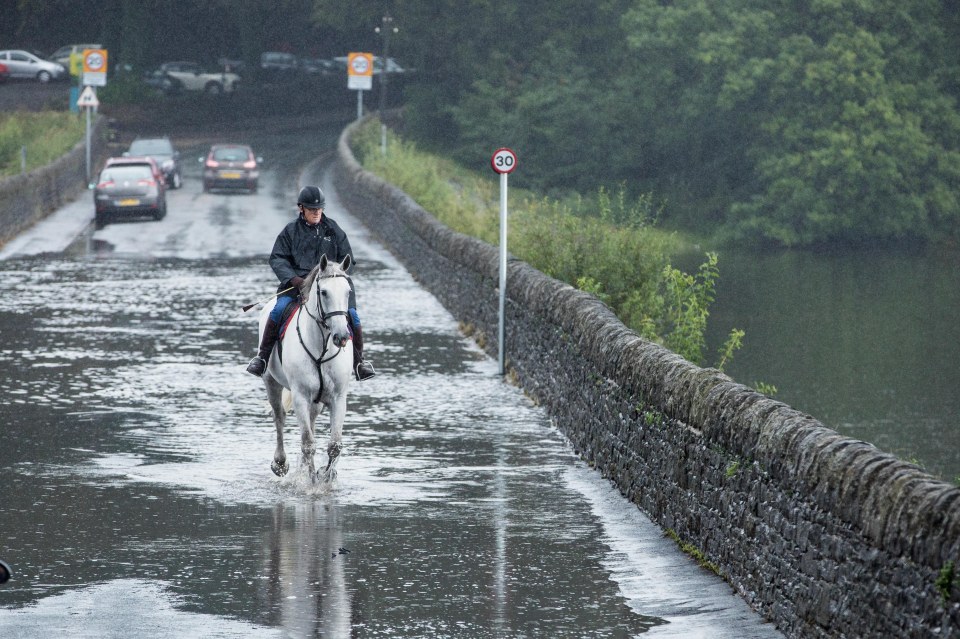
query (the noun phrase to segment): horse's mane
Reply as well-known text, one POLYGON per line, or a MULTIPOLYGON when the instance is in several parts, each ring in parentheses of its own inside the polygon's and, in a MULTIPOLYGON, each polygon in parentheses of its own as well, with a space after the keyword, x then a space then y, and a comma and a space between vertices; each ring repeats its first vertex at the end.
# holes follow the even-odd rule
POLYGON ((346 275, 340 264, 332 260, 328 260, 325 268, 321 273, 320 264, 316 265, 305 278, 300 290, 301 295, 304 303, 308 302, 316 279, 321 276, 327 276, 346 275))

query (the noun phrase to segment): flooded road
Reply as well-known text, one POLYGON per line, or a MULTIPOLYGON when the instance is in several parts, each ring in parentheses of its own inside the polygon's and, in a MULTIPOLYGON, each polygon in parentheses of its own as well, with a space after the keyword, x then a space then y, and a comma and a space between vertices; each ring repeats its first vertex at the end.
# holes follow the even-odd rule
MULTIPOLYGON (((184 189, 170 192, 168 217, 161 221, 114 224, 61 246, 73 225, 93 217, 87 196, 0 252, 0 557, 14 569, 14 579, 0 587, 0 637, 47 637, 62 631, 72 637, 777 637, 722 580, 700 567, 575 455, 544 413, 497 375, 497 364, 459 333, 456 321, 342 208, 320 161, 299 172, 314 153, 294 150, 303 133, 242 138, 267 159, 263 184, 257 195, 202 194, 198 166, 188 163, 184 189), (280 227, 293 217, 296 188, 301 183, 320 183, 327 193, 328 213, 348 232, 359 264, 355 276, 369 357, 379 375, 351 389, 337 484, 328 490, 306 482, 297 455, 291 454, 292 472, 280 480, 269 471, 275 438, 263 387, 243 369, 256 348, 256 313, 242 314, 240 307, 276 289, 265 258, 280 227)), ((288 420, 286 444, 292 454, 299 449, 295 420, 288 420)), ((202 151, 202 142, 186 141, 188 159, 202 151)), ((339 128, 323 133, 323 148, 331 148, 339 128)), ((326 431, 320 426, 318 449, 325 449, 326 431)))

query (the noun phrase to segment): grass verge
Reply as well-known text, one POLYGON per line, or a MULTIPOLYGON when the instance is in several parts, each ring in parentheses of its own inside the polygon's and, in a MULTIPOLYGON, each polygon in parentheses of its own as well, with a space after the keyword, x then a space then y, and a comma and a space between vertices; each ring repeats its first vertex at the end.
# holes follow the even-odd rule
POLYGON ((82 140, 85 133, 85 121, 76 114, 65 112, 44 112, 17 112, 0 114, 0 177, 5 177, 21 173, 25 159, 25 170, 29 171, 49 164, 69 151, 82 140))

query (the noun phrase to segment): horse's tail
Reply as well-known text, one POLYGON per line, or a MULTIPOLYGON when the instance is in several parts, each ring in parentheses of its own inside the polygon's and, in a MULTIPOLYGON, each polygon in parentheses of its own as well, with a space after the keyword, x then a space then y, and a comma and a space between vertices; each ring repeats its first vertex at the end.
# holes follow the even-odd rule
POLYGON ((293 399, 291 391, 288 389, 284 388, 282 392, 281 402, 284 412, 288 413, 292 410, 293 406, 293 399))

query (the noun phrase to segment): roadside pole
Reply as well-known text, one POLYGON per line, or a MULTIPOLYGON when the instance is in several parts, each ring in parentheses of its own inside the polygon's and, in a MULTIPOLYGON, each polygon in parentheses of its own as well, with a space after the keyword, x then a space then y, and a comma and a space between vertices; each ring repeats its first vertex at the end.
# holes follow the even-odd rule
POLYGON ((84 49, 82 56, 82 83, 84 87, 77 102, 77 106, 86 110, 86 176, 88 186, 91 181, 91 112, 98 107, 99 105, 94 86, 105 86, 107 81, 108 53, 106 49, 84 49))
POLYGON ((86 110, 86 131, 85 135, 86 147, 86 183, 89 185, 91 181, 91 111, 100 105, 93 87, 89 85, 85 87, 76 103, 78 107, 86 110))
POLYGON ((361 119, 363 114, 363 91, 368 91, 372 89, 373 67, 373 55, 369 53, 359 53, 356 52, 348 54, 348 63, 347 67, 348 75, 348 89, 354 89, 358 91, 357 114, 357 120, 361 119))
POLYGON ((491 167, 500 177, 500 212, 499 267, 499 310, 498 333, 498 369, 501 376, 505 375, 505 310, 507 267, 507 257, 508 175, 516 168, 517 160, 515 153, 510 148, 501 148, 496 150, 491 159, 491 167))

